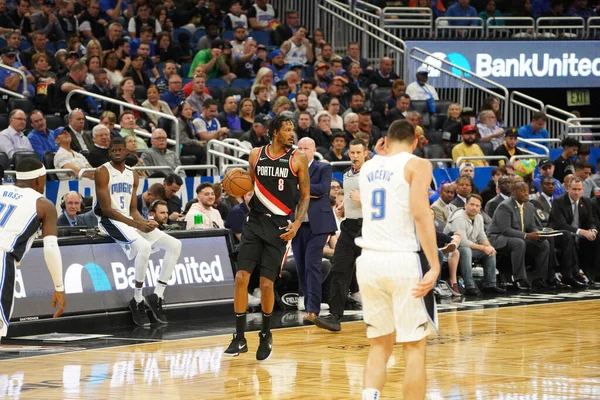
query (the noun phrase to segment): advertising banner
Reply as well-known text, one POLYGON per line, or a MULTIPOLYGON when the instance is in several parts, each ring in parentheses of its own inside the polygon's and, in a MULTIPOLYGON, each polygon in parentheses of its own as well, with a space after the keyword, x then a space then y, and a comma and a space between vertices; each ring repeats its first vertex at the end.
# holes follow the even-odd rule
MULTIPOLYGON (((406 41, 408 50, 416 47, 474 73, 475 75, 489 79, 508 88, 590 88, 600 87, 600 52, 597 41, 460 41, 406 41)), ((424 62, 430 66, 430 83, 437 87, 443 87, 443 79, 435 80, 441 74, 435 67, 441 66, 441 62, 432 57, 428 57, 424 62)))
MULTIPOLYGON (((129 260, 120 245, 113 243, 89 243, 73 245, 61 245, 65 291, 67 306, 65 313, 84 314, 122 309, 126 309, 133 295, 135 269, 133 260, 129 260)), ((233 298, 234 276, 228 250, 227 237, 224 231, 218 231, 216 236, 179 238, 182 242, 182 252, 165 292, 165 301, 170 305, 181 303, 233 298)), ((51 301, 53 285, 44 261, 42 247, 34 247, 27 254, 16 271, 15 302, 12 318, 15 321, 31 319, 52 315, 51 301)), ((165 251, 160 250, 150 255, 144 290, 144 295, 151 293, 159 276, 165 251)))

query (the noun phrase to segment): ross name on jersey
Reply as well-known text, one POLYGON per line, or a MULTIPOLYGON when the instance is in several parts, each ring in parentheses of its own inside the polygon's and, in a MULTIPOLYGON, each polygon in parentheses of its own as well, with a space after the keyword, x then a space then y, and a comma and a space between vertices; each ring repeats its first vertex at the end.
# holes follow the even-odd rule
POLYGON ((391 179, 393 175, 393 171, 389 170, 378 169, 369 173, 367 176, 369 182, 371 182, 375 180, 385 181, 389 182, 391 179))
POLYGON ((9 198, 15 200, 20 200, 22 196, 23 195, 19 194, 13 192, 5 191, 2 197, 7 198, 9 198))
POLYGON ((278 167, 270 166, 256 166, 256 174, 260 176, 271 177, 287 178, 289 174, 289 168, 278 167))
POLYGON ((111 192, 111 195, 120 193, 124 193, 131 194, 132 190, 132 184, 121 182, 113 184, 112 184, 110 188, 111 192))

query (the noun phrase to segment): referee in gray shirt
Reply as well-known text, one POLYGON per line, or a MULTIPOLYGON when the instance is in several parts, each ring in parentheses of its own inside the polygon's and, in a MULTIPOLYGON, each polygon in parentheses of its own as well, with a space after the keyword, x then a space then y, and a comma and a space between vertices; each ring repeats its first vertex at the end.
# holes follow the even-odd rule
POLYGON ((362 220, 362 214, 359 189, 359 173, 366 159, 368 149, 362 139, 355 139, 350 142, 348 154, 353 166, 343 174, 344 200, 344 212, 345 220, 341 222, 340 236, 336 245, 332 262, 330 297, 330 314, 324 317, 319 316, 313 321, 318 327, 332 331, 341 331, 341 318, 342 318, 349 288, 354 272, 356 259, 361 255, 361 249, 353 241, 361 234, 362 220))

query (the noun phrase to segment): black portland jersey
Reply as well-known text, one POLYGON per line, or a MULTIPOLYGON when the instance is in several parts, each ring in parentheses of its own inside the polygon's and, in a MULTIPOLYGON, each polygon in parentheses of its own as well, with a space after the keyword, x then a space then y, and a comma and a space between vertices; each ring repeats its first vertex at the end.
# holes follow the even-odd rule
POLYGON ((271 214, 283 216, 287 216, 293 213, 295 208, 296 194, 298 182, 297 175, 292 166, 292 158, 296 150, 292 148, 279 157, 274 158, 269 155, 267 150, 269 145, 260 148, 258 157, 253 167, 255 175, 254 190, 254 195, 250 202, 250 206, 251 210, 271 214))

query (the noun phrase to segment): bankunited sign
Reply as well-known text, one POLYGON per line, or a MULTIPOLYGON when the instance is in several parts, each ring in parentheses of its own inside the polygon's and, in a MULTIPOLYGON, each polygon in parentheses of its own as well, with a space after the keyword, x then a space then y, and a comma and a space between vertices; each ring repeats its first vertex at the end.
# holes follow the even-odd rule
MULTIPOLYGON (((597 41, 445 41, 407 41, 408 49, 416 47, 454 64, 477 75, 491 80, 509 88, 594 88, 600 86, 600 48, 597 41)), ((437 69, 442 63, 433 57, 427 57, 426 62, 430 67, 431 82, 434 86, 443 87, 443 80, 435 81, 441 75, 437 69)), ((455 74, 461 74, 457 69, 453 68, 455 74)), ((413 70, 417 69, 413 64, 413 70)))

